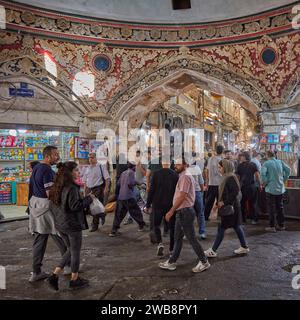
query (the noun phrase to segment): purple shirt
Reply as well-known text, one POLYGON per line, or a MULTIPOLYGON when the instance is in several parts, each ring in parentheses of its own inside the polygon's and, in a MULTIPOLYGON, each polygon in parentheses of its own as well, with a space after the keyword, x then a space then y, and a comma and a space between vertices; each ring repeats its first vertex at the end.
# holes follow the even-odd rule
POLYGON ((118 183, 120 186, 119 194, 118 196, 118 200, 128 200, 132 198, 135 198, 134 190, 134 186, 136 185, 135 177, 135 173, 132 169, 128 169, 122 173, 118 182, 118 183))

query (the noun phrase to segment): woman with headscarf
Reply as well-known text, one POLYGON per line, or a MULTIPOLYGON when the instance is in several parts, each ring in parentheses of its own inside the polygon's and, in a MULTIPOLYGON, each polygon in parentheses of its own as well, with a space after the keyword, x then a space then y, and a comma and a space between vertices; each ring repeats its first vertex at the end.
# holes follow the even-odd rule
POLYGON ((225 216, 221 216, 221 222, 218 227, 218 233, 212 248, 205 251, 206 257, 212 258, 217 256, 217 250, 223 240, 226 229, 230 228, 234 229, 239 239, 241 245, 239 249, 233 251, 236 254, 245 254, 249 252, 249 249, 246 242, 244 232, 241 226, 241 220, 240 200, 241 196, 240 189, 240 185, 237 177, 234 173, 234 166, 232 162, 225 159, 219 162, 219 170, 222 175, 222 179, 219 187, 219 191, 218 208, 220 209, 225 206, 233 206, 233 214, 225 216))

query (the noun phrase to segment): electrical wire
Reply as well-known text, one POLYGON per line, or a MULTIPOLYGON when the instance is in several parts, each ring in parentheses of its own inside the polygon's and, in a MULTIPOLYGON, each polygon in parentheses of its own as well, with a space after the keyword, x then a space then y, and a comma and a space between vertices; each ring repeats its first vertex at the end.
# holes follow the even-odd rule
MULTIPOLYGON (((0 114, 4 114, 10 110, 11 110, 16 101, 16 97, 14 96, 10 97, 12 98, 7 98, 0 95, 0 100, 7 101, 11 101, 12 99, 12 101, 8 107, 3 111, 0 111, 0 114)), ((11 86, 16 90, 17 89, 15 85, 12 82, 8 81, 0 81, 0 84, 4 84, 6 83, 11 86)))
MULTIPOLYGON (((73 118, 72 117, 66 110, 62 103, 53 95, 48 91, 42 87, 36 84, 30 83, 28 84, 30 85, 37 88, 41 90, 51 97, 56 101, 67 116, 74 122, 78 125, 79 122, 73 118)), ((0 112, 0 114, 3 114, 9 111, 12 107, 16 100, 16 96, 12 104, 5 110, 0 112)), ((16 89, 17 89, 14 83, 18 83, 21 81, 16 81, 12 82, 8 81, 0 81, 0 83, 8 83, 12 85, 16 89)), ((82 115, 83 113, 81 109, 75 105, 72 104, 82 115)))

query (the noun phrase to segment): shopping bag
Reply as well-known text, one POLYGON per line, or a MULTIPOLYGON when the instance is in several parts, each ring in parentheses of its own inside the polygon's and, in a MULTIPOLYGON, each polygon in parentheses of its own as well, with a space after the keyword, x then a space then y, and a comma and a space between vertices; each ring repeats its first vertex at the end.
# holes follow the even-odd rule
POLYGON ((92 203, 90 205, 90 213, 92 216, 101 214, 105 212, 105 208, 102 203, 101 203, 99 199, 95 198, 94 198, 92 203))

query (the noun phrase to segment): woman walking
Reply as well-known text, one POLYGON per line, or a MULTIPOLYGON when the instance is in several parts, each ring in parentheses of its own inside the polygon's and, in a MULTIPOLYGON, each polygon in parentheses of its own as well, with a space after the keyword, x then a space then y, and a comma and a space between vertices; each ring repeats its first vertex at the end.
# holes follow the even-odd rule
POLYGON ((60 163, 57 165, 58 171, 56 174, 53 187, 50 192, 50 206, 55 218, 55 225, 67 247, 67 251, 63 256, 61 261, 52 274, 48 279, 49 285, 55 290, 59 289, 58 283, 59 275, 66 265, 71 261, 71 280, 68 286, 72 289, 84 287, 88 285, 88 281, 78 276, 80 261, 80 255, 82 240, 82 231, 88 228, 84 210, 87 209, 93 200, 93 196, 88 196, 82 199, 80 193, 80 188, 75 182, 79 176, 79 169, 77 164, 72 161, 64 163, 60 163))
POLYGON ((225 215, 221 216, 221 223, 219 224, 217 236, 213 245, 213 247, 205 251, 205 255, 210 258, 217 257, 217 251, 224 237, 225 230, 229 228, 233 228, 238 236, 240 243, 241 247, 233 252, 236 254, 245 254, 249 252, 249 249, 246 243, 244 232, 241 226, 241 221, 240 196, 240 187, 238 179, 234 173, 234 166, 232 162, 225 159, 219 162, 219 170, 222 175, 222 179, 219 188, 219 196, 218 203, 219 213, 228 211, 225 215))

